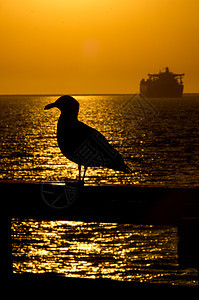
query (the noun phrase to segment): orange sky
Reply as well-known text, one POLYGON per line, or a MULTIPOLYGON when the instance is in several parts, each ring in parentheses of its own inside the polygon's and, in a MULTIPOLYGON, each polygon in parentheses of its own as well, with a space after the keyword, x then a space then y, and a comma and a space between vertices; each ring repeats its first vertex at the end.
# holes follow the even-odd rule
POLYGON ((102 93, 134 93, 139 91, 139 81, 149 73, 157 72, 167 66, 173 71, 178 73, 182 72, 186 73, 184 80, 185 92, 199 92, 199 0, 81 0, 0 0, 1 43, 0 52, 1 63, 0 94, 55 93, 61 94, 102 93))

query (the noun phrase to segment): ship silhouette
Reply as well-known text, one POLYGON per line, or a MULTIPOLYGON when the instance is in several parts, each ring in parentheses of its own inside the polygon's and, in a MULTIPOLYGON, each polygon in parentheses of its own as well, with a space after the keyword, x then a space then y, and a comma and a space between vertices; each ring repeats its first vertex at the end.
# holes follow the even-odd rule
POLYGON ((155 97, 153 98, 160 97, 181 97, 183 93, 183 87, 184 89, 182 78, 185 74, 184 73, 180 74, 175 74, 172 72, 170 72, 168 67, 166 67, 164 72, 160 72, 157 74, 148 74, 149 78, 145 80, 146 79, 142 79, 140 82, 140 94, 146 97, 155 97))

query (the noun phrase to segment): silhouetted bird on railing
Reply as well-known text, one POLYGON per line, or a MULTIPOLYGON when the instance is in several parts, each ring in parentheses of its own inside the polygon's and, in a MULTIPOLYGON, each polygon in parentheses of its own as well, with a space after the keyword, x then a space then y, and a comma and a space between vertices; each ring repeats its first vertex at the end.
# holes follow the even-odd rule
POLYGON ((45 110, 55 107, 61 110, 61 114, 58 121, 57 130, 57 136, 58 144, 64 156, 65 156, 70 160, 78 164, 79 172, 79 179, 81 182, 81 166, 84 165, 84 172, 82 182, 84 179, 87 167, 100 167, 100 166, 108 168, 115 170, 122 171, 126 173, 131 173, 132 171, 124 162, 122 157, 117 150, 112 147, 101 133, 85 124, 77 119, 78 114, 79 110, 79 104, 73 97, 69 96, 62 96, 53 103, 49 104, 45 106, 45 110))

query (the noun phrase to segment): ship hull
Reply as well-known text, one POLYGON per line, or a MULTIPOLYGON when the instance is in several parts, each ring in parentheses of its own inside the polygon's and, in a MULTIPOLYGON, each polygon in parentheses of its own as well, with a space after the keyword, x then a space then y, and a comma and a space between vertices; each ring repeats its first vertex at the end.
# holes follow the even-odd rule
POLYGON ((167 98, 167 97, 171 98, 178 97, 182 97, 183 91, 183 87, 182 85, 174 87, 165 86, 157 87, 152 87, 144 85, 140 85, 140 94, 144 95, 145 97, 154 98, 167 98))
POLYGON ((183 85, 173 86, 166 86, 168 85, 163 86, 159 86, 153 87, 145 85, 140 85, 140 94, 144 95, 145 97, 158 98, 165 98, 170 97, 168 98, 177 97, 182 97, 183 91, 183 85))

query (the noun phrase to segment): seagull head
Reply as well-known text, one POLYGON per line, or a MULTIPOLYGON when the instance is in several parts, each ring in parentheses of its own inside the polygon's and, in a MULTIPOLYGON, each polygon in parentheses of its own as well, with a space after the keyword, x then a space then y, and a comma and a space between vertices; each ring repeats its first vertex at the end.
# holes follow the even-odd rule
POLYGON ((60 109, 61 113, 62 113, 68 116, 77 118, 77 117, 79 110, 79 105, 78 101, 73 98, 73 97, 66 95, 64 96, 62 96, 59 98, 54 102, 50 104, 46 105, 44 109, 47 110, 55 107, 59 109, 60 109))

